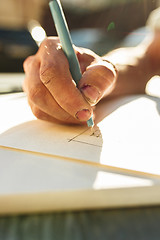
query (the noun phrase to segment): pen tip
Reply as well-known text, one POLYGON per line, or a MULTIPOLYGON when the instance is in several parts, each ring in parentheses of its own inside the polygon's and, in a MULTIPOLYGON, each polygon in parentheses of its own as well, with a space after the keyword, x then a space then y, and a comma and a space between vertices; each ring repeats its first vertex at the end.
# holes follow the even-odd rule
POLYGON ((94 123, 92 117, 87 121, 88 128, 89 127, 93 127, 94 125, 94 123))

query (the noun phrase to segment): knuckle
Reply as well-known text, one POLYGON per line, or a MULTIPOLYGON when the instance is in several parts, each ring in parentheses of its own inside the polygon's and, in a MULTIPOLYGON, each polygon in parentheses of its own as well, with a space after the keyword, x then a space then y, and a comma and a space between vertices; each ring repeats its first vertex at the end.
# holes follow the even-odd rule
POLYGON ((27 71, 27 68, 30 61, 30 57, 28 57, 28 59, 27 57, 23 63, 23 67, 24 71, 27 71))
POLYGON ((51 39, 47 38, 45 38, 41 44, 39 50, 41 50, 41 48, 45 47, 45 48, 49 46, 50 46, 51 42, 51 39))
POLYGON ((39 119, 43 120, 44 118, 44 114, 39 108, 35 107, 33 107, 32 110, 33 113, 37 119, 39 119))
POLYGON ((51 41, 50 40, 47 36, 47 38, 45 38, 41 44, 41 46, 44 45, 49 45, 47 44, 51 41))
POLYGON ((48 85, 51 81, 52 80, 54 79, 54 73, 57 71, 55 66, 53 65, 55 64, 48 63, 47 64, 42 66, 40 70, 40 78, 44 85, 48 85))
POLYGON ((99 78, 103 80, 107 83, 110 82, 108 83, 113 84, 115 81, 116 77, 114 71, 110 68, 106 67, 108 66, 99 65, 98 67, 97 65, 97 73, 99 78))
POLYGON ((106 65, 103 66, 107 69, 108 73, 108 75, 112 77, 114 80, 117 76, 118 72, 116 66, 114 64, 107 60, 106 60, 102 62, 106 65))
POLYGON ((48 37, 46 38, 40 43, 39 47, 38 52, 40 52, 42 48, 46 45, 48 45, 48 37))
POLYGON ((55 50, 58 43, 59 43, 59 39, 56 37, 48 37, 44 39, 39 48, 38 53, 38 54, 45 53, 50 51, 54 51, 54 48, 55 50))
POLYGON ((36 66, 38 62, 36 59, 35 55, 27 57, 23 63, 23 68, 25 72, 29 72, 32 67, 33 69, 33 66, 36 66))
POLYGON ((37 86, 33 87, 35 88, 30 89, 29 93, 27 94, 30 96, 28 96, 31 101, 35 103, 39 102, 39 101, 42 97, 43 95, 44 97, 44 92, 40 86, 39 87, 37 83, 37 86))
POLYGON ((46 45, 44 46, 49 46, 53 44, 54 43, 59 42, 59 41, 58 37, 54 36, 56 37, 49 37, 45 38, 41 44, 41 46, 46 45))
POLYGON ((58 63, 58 60, 56 63, 56 58, 51 62, 47 61, 49 62, 42 64, 42 65, 40 69, 40 78, 42 82, 44 85, 48 85, 52 82, 53 85, 55 81, 56 83, 57 81, 55 80, 63 78, 67 71, 66 70, 68 69, 68 65, 67 63, 67 67, 63 60, 62 63, 58 63))
POLYGON ((100 65, 99 70, 101 73, 103 75, 107 77, 114 78, 114 76, 113 71, 109 68, 105 66, 101 66, 100 65))
POLYGON ((99 64, 95 64, 95 65, 90 66, 84 74, 83 77, 83 81, 81 81, 80 86, 81 87, 85 85, 83 84, 92 85, 90 86, 95 86, 101 94, 102 96, 106 89, 110 89, 115 85, 116 79, 113 70, 104 65, 99 64))

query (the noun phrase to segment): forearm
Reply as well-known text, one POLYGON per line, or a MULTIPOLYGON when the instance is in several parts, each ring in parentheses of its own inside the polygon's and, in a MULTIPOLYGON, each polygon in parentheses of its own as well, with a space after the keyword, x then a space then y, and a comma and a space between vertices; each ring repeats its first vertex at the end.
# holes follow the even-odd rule
POLYGON ((118 71, 118 75, 115 87, 109 96, 110 97, 115 97, 124 95, 137 94, 144 94, 145 92, 145 88, 147 83, 154 75, 159 74, 159 68, 155 67, 155 63, 149 53, 150 44, 146 44, 141 44, 140 46, 132 48, 124 48, 118 49, 109 53, 103 57, 105 58, 112 62, 116 67, 118 71))

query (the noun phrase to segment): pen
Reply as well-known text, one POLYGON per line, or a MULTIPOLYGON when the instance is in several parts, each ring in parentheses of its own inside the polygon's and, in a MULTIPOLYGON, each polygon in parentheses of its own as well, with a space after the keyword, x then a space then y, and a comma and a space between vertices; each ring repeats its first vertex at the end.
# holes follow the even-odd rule
MULTIPOLYGON (((70 70, 72 77, 77 85, 82 76, 79 63, 77 57, 73 48, 72 40, 70 35, 68 27, 64 14, 61 4, 59 0, 53 0, 49 2, 49 5, 53 19, 54 21, 58 36, 59 36, 62 47, 63 50, 68 60, 69 64, 70 70)), ((92 127, 94 125, 92 117, 87 121, 87 123, 88 127, 92 127)))

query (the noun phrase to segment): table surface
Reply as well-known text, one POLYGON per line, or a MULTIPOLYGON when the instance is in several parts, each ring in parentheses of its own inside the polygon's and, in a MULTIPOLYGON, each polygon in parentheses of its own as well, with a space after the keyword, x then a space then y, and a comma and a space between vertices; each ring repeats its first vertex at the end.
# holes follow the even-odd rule
POLYGON ((90 211, 68 212, 61 212, 41 214, 42 215, 34 214, 30 215, 8 216, 0 216, 0 240, 49 240, 53 239, 60 240, 83 240, 90 240, 88 239, 95 240, 99 239, 102 240, 110 239, 121 240, 155 240, 160 238, 160 207, 155 207, 134 208, 116 209, 112 209, 108 210, 106 209, 90 211))

